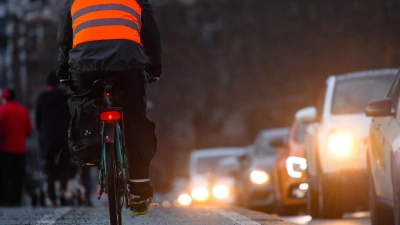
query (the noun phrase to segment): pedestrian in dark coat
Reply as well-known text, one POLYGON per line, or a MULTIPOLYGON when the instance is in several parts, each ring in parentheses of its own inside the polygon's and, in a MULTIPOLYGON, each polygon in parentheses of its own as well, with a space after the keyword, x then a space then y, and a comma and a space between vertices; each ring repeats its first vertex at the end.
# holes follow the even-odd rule
POLYGON ((40 94, 36 107, 36 127, 39 132, 39 146, 42 158, 45 160, 46 164, 48 188, 47 191, 52 205, 56 207, 57 203, 55 188, 54 184, 56 180, 60 180, 60 204, 65 206, 66 200, 64 196, 67 186, 67 182, 71 168, 69 165, 70 154, 67 148, 68 130, 70 118, 69 109, 67 103, 66 94, 63 89, 59 89, 59 80, 54 71, 48 75, 47 82, 48 90, 40 94))

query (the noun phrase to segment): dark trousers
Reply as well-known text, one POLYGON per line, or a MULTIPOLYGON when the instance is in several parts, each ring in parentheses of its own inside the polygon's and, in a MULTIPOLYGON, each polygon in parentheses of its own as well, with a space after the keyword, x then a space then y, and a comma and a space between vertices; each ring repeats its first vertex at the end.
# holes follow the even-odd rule
POLYGON ((22 202, 21 201, 24 182, 25 168, 25 162, 26 154, 14 154, 4 151, 0 151, 0 206, 21 206, 22 202))
POLYGON ((82 171, 81 178, 83 187, 84 185, 85 191, 85 199, 88 201, 86 202, 91 202, 92 188, 93 188, 92 185, 90 170, 92 168, 88 167, 82 167, 82 171))
MULTIPOLYGON (((146 115, 147 99, 146 90, 147 92, 147 80, 145 76, 144 70, 133 70, 131 71, 111 72, 107 71, 97 72, 87 72, 73 73, 71 77, 71 89, 75 94, 80 95, 88 92, 93 86, 93 82, 98 79, 110 78, 114 78, 112 91, 113 99, 113 105, 122 107, 124 114, 125 141, 129 167, 129 177, 131 184, 131 191, 135 194, 143 196, 149 195, 147 190, 150 182, 131 182, 133 181, 149 180, 149 169, 150 163, 156 153, 157 145, 157 141, 155 133, 155 124, 148 119, 146 115)), ((94 89, 88 94, 88 98, 103 97, 103 89, 98 89, 94 89)))
POLYGON ((55 181, 58 180, 60 181, 60 190, 66 191, 69 174, 69 167, 68 162, 69 158, 65 157, 59 157, 56 155, 51 155, 46 157, 47 175, 47 190, 50 200, 55 201, 56 201, 55 185, 55 181))

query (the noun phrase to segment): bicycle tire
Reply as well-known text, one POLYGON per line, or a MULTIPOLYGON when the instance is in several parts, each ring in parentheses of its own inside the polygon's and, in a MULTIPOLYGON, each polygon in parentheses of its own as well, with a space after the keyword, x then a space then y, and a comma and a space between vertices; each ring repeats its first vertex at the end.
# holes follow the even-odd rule
POLYGON ((108 194, 109 209, 110 217, 110 224, 113 225, 122 225, 121 208, 121 206, 119 202, 119 196, 117 186, 117 178, 116 180, 117 171, 115 159, 114 145, 110 143, 106 143, 106 167, 108 194))

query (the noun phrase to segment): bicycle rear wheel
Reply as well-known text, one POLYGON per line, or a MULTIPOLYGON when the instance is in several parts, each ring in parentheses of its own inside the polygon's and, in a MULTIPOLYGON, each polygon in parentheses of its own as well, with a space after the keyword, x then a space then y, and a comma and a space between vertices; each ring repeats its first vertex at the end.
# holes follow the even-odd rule
POLYGON ((106 143, 106 167, 108 195, 109 206, 110 220, 110 224, 113 225, 122 225, 121 209, 122 209, 120 202, 119 190, 117 187, 117 167, 114 148, 114 145, 110 143, 106 143))

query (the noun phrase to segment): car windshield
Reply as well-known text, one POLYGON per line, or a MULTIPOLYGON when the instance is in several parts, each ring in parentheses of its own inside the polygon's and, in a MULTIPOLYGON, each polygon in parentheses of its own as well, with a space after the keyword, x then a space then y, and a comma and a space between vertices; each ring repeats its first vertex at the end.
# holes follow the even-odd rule
POLYGON ((307 125, 302 123, 299 123, 296 128, 294 138, 295 142, 304 142, 304 140, 305 138, 307 125))
POLYGON ((385 97, 389 89, 390 85, 393 80, 393 76, 384 76, 380 77, 371 77, 360 79, 356 79, 339 81, 336 83, 333 100, 331 114, 342 114, 363 113, 367 104, 372 100, 381 98, 385 97))
POLYGON ((262 138, 264 139, 259 140, 255 145, 254 151, 254 155, 258 157, 262 157, 263 156, 276 154, 276 148, 272 147, 270 144, 271 139, 262 138))
POLYGON ((199 158, 197 162, 197 173, 214 173, 218 162, 222 159, 230 156, 228 155, 221 155, 223 156, 219 156, 207 157, 199 158))

